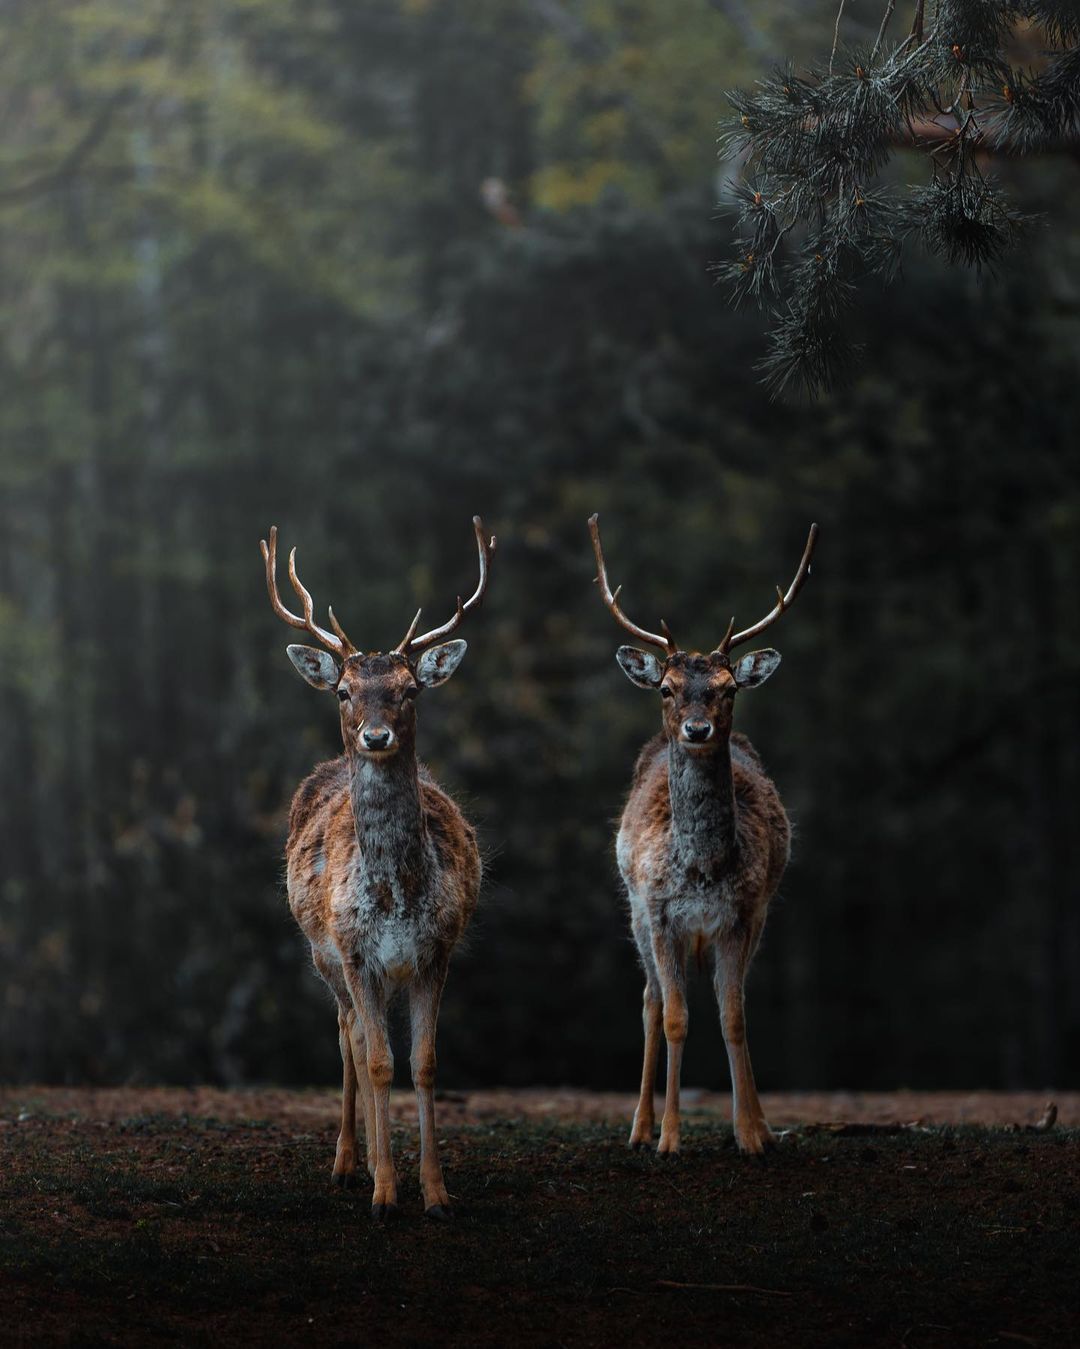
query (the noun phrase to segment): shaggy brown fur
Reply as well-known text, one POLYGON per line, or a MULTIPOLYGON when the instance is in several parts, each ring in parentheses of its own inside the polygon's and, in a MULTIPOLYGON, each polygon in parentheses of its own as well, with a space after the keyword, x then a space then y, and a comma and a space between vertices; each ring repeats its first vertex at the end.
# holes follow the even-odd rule
POLYGON ((337 997, 343 1073, 342 1118, 333 1176, 336 1183, 352 1184, 356 1174, 356 1094, 359 1089, 364 1109, 368 1168, 374 1180, 372 1215, 380 1219, 396 1207, 397 1183, 390 1143, 389 1098, 394 1064, 387 1027, 387 1003, 395 989, 406 988, 410 997, 412 1074, 418 1100, 420 1131, 420 1179, 427 1214, 448 1217, 449 1209, 434 1130, 435 1029, 450 956, 476 906, 482 871, 475 836, 457 808, 415 761, 416 700, 423 689, 437 687, 452 676, 468 648, 463 640, 444 641, 483 600, 496 541, 473 516, 480 579, 472 595, 443 623, 419 635, 420 610, 392 652, 361 654, 328 608, 329 630, 316 623, 314 599, 298 577, 295 548, 289 553, 288 576, 304 611, 298 615, 283 605, 276 581, 277 527, 260 544, 271 608, 289 626, 309 633, 326 649, 291 644, 286 652, 307 683, 337 696, 345 756, 317 768, 295 793, 290 813, 287 865, 290 908, 311 944, 314 966, 337 997))
POLYGON ((632 928, 646 978, 644 1001, 645 1052, 640 1097, 630 1138, 632 1147, 651 1145, 654 1126, 653 1092, 662 1025, 668 1048, 667 1091, 658 1152, 675 1153, 680 1147, 679 1074, 687 1026, 685 983, 688 952, 711 961, 732 1077, 735 1133, 741 1150, 759 1153, 773 1141, 757 1096, 745 1033, 744 980, 789 856, 790 827, 776 790, 751 743, 731 729, 736 689, 763 681, 779 661, 774 652, 753 653, 732 665, 725 654, 673 653, 665 662, 632 648, 621 648, 618 660, 630 678, 643 687, 659 687, 663 697, 663 730, 640 751, 618 834, 616 853, 630 902, 632 928))
POLYGON ((317 656, 318 687, 332 686, 339 701, 345 755, 321 765, 299 786, 292 803, 286 855, 290 909, 311 945, 315 968, 337 997, 343 1072, 342 1120, 333 1175, 336 1184, 353 1184, 357 1173, 355 1095, 359 1091, 365 1119, 368 1170, 374 1178, 373 1213, 381 1218, 397 1204, 397 1178, 390 1149, 389 1096, 394 1064, 387 1029, 387 1003, 398 987, 409 991, 412 1030, 411 1070, 420 1108, 422 1191, 428 1215, 443 1217, 450 1211, 434 1133, 435 1032, 439 1003, 451 955, 476 907, 482 871, 474 831, 415 756, 416 695, 450 676, 466 645, 459 642, 432 649, 414 663, 403 654, 348 656, 335 678, 321 653, 291 647, 292 660, 307 678, 317 656))

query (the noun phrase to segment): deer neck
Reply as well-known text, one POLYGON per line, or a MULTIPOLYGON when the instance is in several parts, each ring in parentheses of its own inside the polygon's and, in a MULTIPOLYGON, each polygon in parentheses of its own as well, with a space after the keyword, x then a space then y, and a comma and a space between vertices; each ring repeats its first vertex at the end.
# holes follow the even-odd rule
POLYGON ((736 812, 729 743, 726 739, 713 753, 695 754, 682 751, 673 742, 669 746, 669 786, 672 826, 672 843, 676 856, 684 865, 707 879, 719 879, 731 868, 736 844, 736 812))
POLYGON ((416 759, 414 754, 403 750, 386 760, 373 760, 358 754, 350 755, 350 793, 355 830, 367 875, 374 880, 387 880, 407 874, 419 880, 426 868, 425 832, 416 759))

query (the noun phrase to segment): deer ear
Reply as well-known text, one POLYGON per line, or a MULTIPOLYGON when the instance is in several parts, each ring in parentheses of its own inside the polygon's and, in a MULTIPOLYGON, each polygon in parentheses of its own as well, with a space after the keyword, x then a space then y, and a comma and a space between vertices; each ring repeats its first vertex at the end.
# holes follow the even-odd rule
POLYGON ((737 686, 741 688, 754 688, 765 682, 779 666, 781 658, 779 652, 771 648, 765 648, 747 654, 738 660, 733 667, 733 672, 737 686))
POLYGON ((446 682, 456 671, 467 650, 467 642, 461 638, 427 649, 417 661, 416 676, 418 683, 424 688, 434 688, 446 682))
POLYGON ((663 672, 661 664, 656 656, 628 645, 619 648, 616 654, 616 660, 631 682, 644 689, 654 689, 660 685, 663 672))
POLYGON ((332 690, 336 687, 340 677, 340 670, 336 662, 329 652, 306 646, 293 644, 287 647, 287 654, 297 670, 310 685, 321 690, 332 690))

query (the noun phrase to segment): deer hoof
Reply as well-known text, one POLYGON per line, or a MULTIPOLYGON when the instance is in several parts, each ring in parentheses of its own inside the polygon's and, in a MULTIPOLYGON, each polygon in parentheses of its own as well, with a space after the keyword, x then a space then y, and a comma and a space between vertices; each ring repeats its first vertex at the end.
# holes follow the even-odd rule
POLYGON ((332 1184, 336 1187, 346 1189, 351 1189, 356 1188, 359 1182, 356 1170, 347 1172, 335 1172, 332 1176, 332 1184))
POLYGON ((764 1161, 766 1151, 777 1147, 776 1138, 763 1118, 736 1130, 736 1141, 740 1152, 764 1161))
POLYGON ((628 1142, 628 1146, 632 1150, 651 1148, 653 1144, 653 1122, 639 1122, 635 1119, 628 1142))
POLYGON ((448 1205, 440 1204, 433 1204, 425 1209, 425 1217, 438 1222, 448 1222, 453 1220, 454 1216, 454 1212, 448 1205))
POLYGON ((372 1205, 371 1214, 372 1221, 378 1224, 384 1224, 398 1212, 398 1207, 396 1203, 376 1203, 372 1205))

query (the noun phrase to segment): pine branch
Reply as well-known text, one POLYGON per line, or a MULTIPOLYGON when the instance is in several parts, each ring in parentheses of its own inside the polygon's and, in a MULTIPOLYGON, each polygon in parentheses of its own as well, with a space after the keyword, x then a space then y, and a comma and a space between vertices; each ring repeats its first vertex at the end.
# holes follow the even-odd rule
POLYGON ((924 0, 918 0, 909 34, 891 49, 885 42, 896 0, 886 0, 875 43, 869 49, 845 49, 840 41, 844 2, 840 0, 827 67, 800 74, 789 64, 750 89, 728 94, 735 115, 722 138, 725 153, 744 158, 746 181, 737 187, 737 243, 732 260, 714 266, 714 275, 728 283, 734 304, 751 299, 768 309, 771 325, 768 351, 759 369, 774 392, 798 384, 815 393, 840 376, 854 353, 844 331, 859 285, 872 276, 888 282, 897 274, 905 245, 915 244, 957 266, 991 269, 1008 253, 1030 222, 981 168, 988 156, 1065 150, 1076 155, 1080 138, 1080 6, 1061 0, 937 0, 928 29, 924 0), (915 149, 928 157, 934 169, 930 183, 893 194, 877 186, 877 178, 898 148, 915 149), (1019 21, 1040 22, 1053 52, 1037 72, 1014 72, 1005 49, 1019 21))

